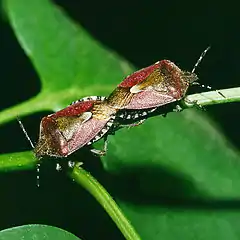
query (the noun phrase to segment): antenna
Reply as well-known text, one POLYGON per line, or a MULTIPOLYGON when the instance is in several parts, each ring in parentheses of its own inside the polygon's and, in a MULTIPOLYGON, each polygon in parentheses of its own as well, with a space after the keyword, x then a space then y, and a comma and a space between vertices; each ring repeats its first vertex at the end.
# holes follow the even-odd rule
POLYGON ((194 73, 196 69, 201 62, 203 58, 206 54, 210 48, 210 46, 208 46, 201 54, 199 58, 194 66, 192 70, 192 73, 194 73))
MULTIPOLYGON (((208 51, 211 47, 209 45, 201 54, 199 58, 193 68, 191 72, 192 73, 194 73, 196 69, 201 62, 204 57, 208 51)), ((193 82, 192 85, 198 85, 202 87, 202 88, 206 88, 212 90, 212 87, 208 85, 201 84, 198 82, 193 82)), ((225 97, 220 91, 216 90, 215 91, 223 97, 225 98, 225 97)))
MULTIPOLYGON (((208 46, 201 54, 199 58, 193 68, 191 72, 192 73, 194 73, 196 69, 201 62, 204 57, 210 48, 210 46, 208 46)), ((198 82, 193 82, 192 85, 198 85, 202 87, 202 88, 206 88, 211 90, 212 89, 211 86, 206 85, 202 84, 201 84, 198 82)))
MULTIPOLYGON (((23 124, 19 118, 18 116, 17 119, 17 120, 20 126, 20 127, 22 130, 25 136, 29 142, 32 148, 34 149, 35 147, 25 128, 23 125, 23 124)), ((40 163, 37 163, 36 167, 37 173, 36 180, 37 178, 37 187, 40 187, 39 181, 40 177, 39 178, 40 167, 40 163)))
POLYGON ((21 121, 18 116, 17 119, 17 120, 22 130, 30 144, 33 149, 36 147, 33 145, 33 143, 30 138, 28 134, 21 121))

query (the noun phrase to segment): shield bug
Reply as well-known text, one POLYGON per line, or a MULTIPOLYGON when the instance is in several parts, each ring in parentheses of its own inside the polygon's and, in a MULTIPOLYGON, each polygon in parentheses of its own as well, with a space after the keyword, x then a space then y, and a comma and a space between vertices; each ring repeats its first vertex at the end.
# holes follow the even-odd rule
MULTIPOLYGON (((61 157, 66 157, 84 146, 92 144, 105 136, 111 127, 115 118, 116 110, 108 106, 105 100, 105 97, 95 96, 89 96, 74 102, 64 109, 42 118, 40 125, 40 130, 39 139, 35 147, 33 145, 20 121, 19 120, 20 125, 31 144, 34 149, 34 152, 37 158, 41 158, 42 156, 61 157)), ((105 153, 106 147, 106 143, 104 150, 91 149, 92 152, 101 155, 105 153)))
MULTIPOLYGON (((89 145, 101 139, 108 131, 112 125, 115 115, 116 110, 107 105, 104 97, 86 97, 86 98, 76 101, 66 108, 55 113, 45 117, 41 120, 39 140, 35 147, 34 151, 37 157, 40 157, 44 155, 58 157, 66 157, 82 147, 86 145, 89 145)), ((92 149, 93 152, 97 154, 103 154, 101 150, 92 149)))
POLYGON ((199 64, 210 47, 208 47, 201 55, 191 72, 183 71, 171 61, 167 60, 162 60, 152 65, 142 69, 126 77, 118 86, 108 98, 109 104, 123 110, 117 112, 117 117, 126 120, 136 120, 138 121, 146 118, 155 111, 159 110, 165 106, 175 102, 175 108, 179 110, 179 106, 176 102, 184 98, 190 85, 201 85, 197 82, 198 78, 195 72, 196 68, 199 64), (117 104, 115 99, 120 99, 117 102, 121 104, 117 104))
MULTIPOLYGON (((105 97, 95 96, 89 96, 91 97, 86 97, 74 102, 64 109, 42 118, 40 125, 40 132, 37 144, 34 146, 25 129, 21 121, 17 119, 26 137, 34 150, 35 156, 40 160, 43 156, 58 157, 66 157, 84 146, 91 144, 106 136, 112 125, 115 118, 116 109, 109 107, 105 101, 105 97)), ((98 155, 104 155, 107 149, 107 142, 105 138, 104 148, 103 150, 91 149, 92 152, 98 155)), ((40 161, 37 165, 37 186, 40 187, 39 183, 40 161)), ((71 168, 74 164, 68 160, 68 164, 71 168)), ((60 170, 62 168, 57 163, 56 170, 60 170)))

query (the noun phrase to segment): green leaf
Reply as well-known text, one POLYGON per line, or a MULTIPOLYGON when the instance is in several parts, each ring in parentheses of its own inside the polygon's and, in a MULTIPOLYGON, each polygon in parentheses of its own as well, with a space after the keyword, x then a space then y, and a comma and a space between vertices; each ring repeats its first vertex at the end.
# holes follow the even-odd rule
POLYGON ((233 149, 224 137, 204 115, 203 112, 192 109, 187 109, 180 113, 169 113, 166 118, 160 117, 155 117, 147 120, 143 125, 129 129, 124 129, 117 132, 115 136, 109 137, 109 152, 106 157, 101 160, 108 171, 113 172, 117 174, 122 172, 126 169, 134 174, 140 172, 139 184, 147 191, 151 191, 152 185, 158 188, 154 190, 160 191, 166 188, 164 178, 167 177, 177 180, 171 183, 177 186, 168 186, 174 190, 173 194, 184 197, 184 193, 179 188, 183 183, 183 188, 187 189, 187 196, 207 197, 218 198, 240 198, 240 160, 239 153, 233 149), (152 176, 154 172, 157 176, 152 176))
MULTIPOLYGON (((173 207, 174 206, 151 206, 131 204, 123 201, 120 205, 130 219, 132 223, 136 228, 142 239, 159 239, 170 240, 175 239, 204 240, 213 239, 224 240, 228 239, 233 240, 239 240, 240 234, 239 222, 240 218, 239 210, 229 210, 232 208, 227 209, 219 207, 211 207, 211 205, 197 205, 193 206, 189 203, 185 205, 173 207)), ((216 203, 217 206, 221 205, 216 203)))
POLYGON ((47 0, 36 0, 32 1, 26 0, 22 1, 14 0, 5 0, 4 5, 10 22, 22 47, 32 62, 39 75, 42 85, 41 93, 36 97, 27 102, 18 105, 1 113, 0 114, 0 123, 2 123, 20 116, 43 110, 52 110, 56 111, 64 107, 73 101, 88 95, 104 95, 109 93, 117 82, 133 70, 129 64, 114 53, 106 50, 96 41, 82 28, 73 23, 61 10, 54 6, 47 0))
POLYGON ((123 129, 109 139, 109 148, 107 156, 102 159, 105 169, 113 174, 111 189, 116 189, 114 179, 118 179, 119 188, 113 192, 118 196, 117 201, 137 231, 143 239, 216 239, 223 240, 227 239, 236 240, 240 238, 240 230, 239 226, 240 218, 239 204, 240 194, 240 160, 239 155, 230 145, 227 141, 206 118, 192 109, 188 109, 181 113, 171 113, 166 118, 158 117, 147 120, 144 125, 130 129, 123 129))
MULTIPOLYGON (((181 113, 171 113, 166 118, 156 117, 148 120, 141 126, 130 129, 122 129, 109 139, 109 150, 107 156, 101 159, 104 167, 110 175, 108 183, 124 212, 143 239, 215 239, 240 239, 240 233, 239 227, 240 217, 238 205, 240 196, 240 161, 239 152, 231 146, 229 142, 211 121, 205 116, 204 112, 192 110, 186 110, 181 113)), ((42 110, 57 110, 65 106, 70 102, 86 95, 108 95, 122 78, 131 71, 128 63, 104 48, 87 34, 81 27, 73 23, 66 15, 47 0, 5 0, 5 8, 11 24, 21 45, 31 60, 39 75, 42 85, 42 89, 38 96, 28 101, 8 109, 0 113, 0 124, 13 119, 18 115, 22 116, 42 110)), ((0 171, 27 168, 32 168, 36 160, 27 152, 0 155, 0 171)))
POLYGON ((1 231, 0 232, 0 239, 3 240, 14 240, 18 239, 31 240, 43 240, 41 239, 48 240, 57 240, 55 239, 62 240, 81 240, 69 232, 68 232, 59 228, 50 226, 34 224, 33 225, 29 224, 31 225, 27 225, 16 227, 11 228, 1 231))

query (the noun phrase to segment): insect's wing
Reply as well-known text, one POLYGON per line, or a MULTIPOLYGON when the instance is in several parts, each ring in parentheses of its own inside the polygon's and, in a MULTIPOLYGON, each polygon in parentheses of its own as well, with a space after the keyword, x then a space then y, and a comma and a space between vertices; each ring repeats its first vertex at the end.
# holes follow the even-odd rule
POLYGON ((161 89, 161 85, 163 88, 163 84, 164 78, 162 74, 161 73, 161 69, 159 68, 155 68, 152 73, 143 81, 135 85, 130 88, 130 92, 135 94, 148 89, 153 89, 157 87, 158 87, 160 91, 164 91, 164 89, 161 89))
POLYGON ((159 68, 159 66, 160 62, 156 62, 156 63, 152 65, 139 70, 131 74, 124 79, 118 86, 118 87, 125 88, 130 88, 146 80, 146 79, 155 69, 159 68))
POLYGON ((176 101, 178 98, 175 93, 175 88, 169 85, 168 79, 169 80, 168 76, 167 76, 163 74, 162 69, 161 67, 154 69, 154 70, 145 80, 140 83, 137 84, 130 88, 130 91, 133 95, 131 100, 128 105, 125 106, 126 109, 144 109, 162 106, 163 105, 176 101))
POLYGON ((73 136, 68 143, 69 148, 69 152, 68 155, 77 150, 85 145, 89 145, 97 141, 103 137, 107 132, 112 124, 112 120, 110 119, 111 118, 102 120, 102 119, 91 118, 91 119, 86 122, 79 128, 75 131, 73 136))
POLYGON ((140 110, 158 107, 165 105, 172 102, 176 101, 176 99, 163 93, 157 91, 153 91, 145 90, 134 95, 129 103, 123 108, 127 109, 131 109, 135 110, 139 109, 140 110))

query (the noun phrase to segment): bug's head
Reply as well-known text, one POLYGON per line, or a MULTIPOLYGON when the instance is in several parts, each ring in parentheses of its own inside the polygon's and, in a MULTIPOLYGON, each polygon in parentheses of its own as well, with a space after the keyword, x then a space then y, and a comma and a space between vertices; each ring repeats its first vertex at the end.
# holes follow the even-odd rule
POLYGON ((59 128, 58 123, 55 119, 50 116, 49 116, 42 118, 40 125, 40 133, 38 141, 34 149, 34 152, 37 158, 44 156, 51 156, 62 157, 67 156, 68 152, 67 144, 67 140, 64 137, 59 128))
POLYGON ((182 74, 182 78, 184 79, 184 83, 185 82, 189 85, 193 84, 193 83, 198 81, 199 78, 198 78, 197 74, 191 72, 183 71, 182 74))
POLYGON ((203 58, 207 52, 210 48, 209 46, 208 48, 203 51, 193 68, 191 72, 186 71, 182 71, 182 77, 184 84, 185 82, 186 87, 189 87, 191 85, 198 85, 205 88, 211 89, 211 87, 203 85, 198 82, 199 79, 196 73, 195 72, 196 69, 201 62, 203 58))
POLYGON ((212 89, 211 88, 210 86, 206 86, 197 82, 198 78, 196 74, 195 75, 195 71, 198 66, 201 62, 204 57, 210 48, 210 46, 206 48, 202 53, 194 66, 191 72, 192 73, 188 73, 191 74, 189 75, 194 74, 196 77, 195 81, 193 77, 192 80, 189 81, 190 85, 198 85, 204 88, 212 89))

